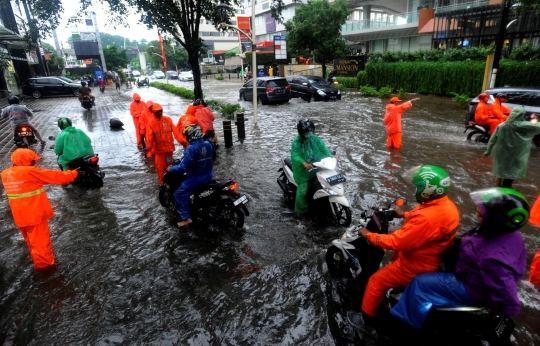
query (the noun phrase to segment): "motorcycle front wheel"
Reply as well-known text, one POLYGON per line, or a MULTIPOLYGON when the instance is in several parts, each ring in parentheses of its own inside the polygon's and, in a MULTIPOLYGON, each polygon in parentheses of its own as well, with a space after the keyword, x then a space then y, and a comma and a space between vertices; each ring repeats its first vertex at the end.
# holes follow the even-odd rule
POLYGON ((332 245, 331 247, 327 249, 325 260, 331 277, 336 278, 352 278, 352 274, 349 266, 343 254, 342 250, 332 245))
POLYGON ((173 193, 170 189, 165 186, 161 186, 159 193, 159 200, 161 205, 166 208, 170 208, 172 209, 174 207, 172 201, 172 193, 173 193))
POLYGON ((342 205, 338 203, 332 202, 331 205, 335 214, 333 214, 334 220, 338 225, 347 227, 351 225, 352 219, 352 214, 350 208, 342 205))
POLYGON ((474 142, 487 143, 489 140, 489 136, 484 133, 484 132, 476 130, 472 132, 467 135, 467 140, 469 141, 474 140, 474 142))
POLYGON ((231 202, 227 196, 222 196, 220 203, 218 215, 220 221, 229 226, 237 229, 241 229, 244 225, 245 217, 244 213, 239 209, 231 202))

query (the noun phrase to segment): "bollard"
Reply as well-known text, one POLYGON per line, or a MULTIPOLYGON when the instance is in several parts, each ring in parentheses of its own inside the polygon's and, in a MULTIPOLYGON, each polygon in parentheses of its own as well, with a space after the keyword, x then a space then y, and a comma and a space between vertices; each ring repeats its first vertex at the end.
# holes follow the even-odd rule
POLYGON ((223 131, 224 135, 225 147, 228 148, 233 146, 232 135, 231 121, 229 120, 224 120, 223 123, 223 131))
POLYGON ((244 114, 242 113, 238 113, 236 117, 236 122, 238 137, 240 139, 245 139, 245 125, 244 114))

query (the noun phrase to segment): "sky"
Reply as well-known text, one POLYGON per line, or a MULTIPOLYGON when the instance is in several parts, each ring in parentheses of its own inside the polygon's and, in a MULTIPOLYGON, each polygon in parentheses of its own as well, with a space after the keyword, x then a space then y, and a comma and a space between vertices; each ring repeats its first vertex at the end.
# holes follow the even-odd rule
MULTIPOLYGON (((112 26, 107 24, 108 20, 107 16, 102 5, 98 4, 91 7, 91 10, 96 13, 96 17, 98 24, 99 31, 113 35, 119 35, 131 40, 137 40, 139 41, 144 38, 149 41, 158 39, 157 29, 149 30, 143 25, 138 24, 139 22, 139 16, 135 14, 129 15, 126 21, 129 23, 130 27, 126 28, 122 26, 117 27, 116 29, 112 26)), ((69 0, 62 0, 64 11, 60 25, 56 30, 58 40, 63 43, 64 48, 68 48, 67 40, 71 35, 71 30, 67 23, 69 18, 79 13, 80 8, 79 1, 69 0)), ((51 36, 44 40, 44 41, 55 47, 54 40, 51 36)), ((84 18, 83 13, 80 18, 84 18)))

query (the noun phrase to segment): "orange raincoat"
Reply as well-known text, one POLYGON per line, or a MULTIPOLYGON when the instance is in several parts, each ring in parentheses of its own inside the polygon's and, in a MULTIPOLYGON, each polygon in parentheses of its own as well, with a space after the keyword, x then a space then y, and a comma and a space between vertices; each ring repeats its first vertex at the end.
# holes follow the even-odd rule
MULTIPOLYGON (((530 271, 529 282, 530 282, 540 287, 540 252, 537 252, 535 255, 531 264, 530 271)), ((534 204, 530 212, 529 222, 538 227, 540 227, 540 194, 534 204)))
POLYGON ((370 279, 367 286, 362 304, 362 310, 371 316, 377 315, 379 307, 383 300, 388 289, 407 286, 416 275, 423 273, 436 271, 440 264, 442 254, 451 244, 459 224, 459 215, 456 205, 445 195, 444 197, 423 203, 419 205, 411 211, 404 214, 406 221, 402 228, 391 234, 385 235, 374 233, 369 233, 366 238, 373 244, 384 249, 395 250, 392 262, 374 274, 370 279))
POLYGON ((41 169, 33 166, 32 162, 41 159, 36 153, 28 149, 16 149, 10 158, 15 165, 1 172, 2 182, 8 198, 15 224, 20 230, 28 245, 36 269, 43 269, 55 263, 50 238, 50 233, 48 225, 48 220, 53 217, 54 213, 43 186, 47 184, 64 184, 72 182, 77 176, 77 171, 71 170, 66 171, 41 169))
POLYGON ((191 125, 196 125, 194 124, 201 126, 203 133, 207 132, 206 131, 200 124, 197 118, 194 116, 190 114, 187 113, 181 117, 180 118, 176 126, 180 134, 181 139, 180 143, 181 143, 184 149, 188 146, 189 146, 189 143, 183 134, 183 130, 186 126, 191 125))
POLYGON ((200 105, 198 106, 194 106, 195 108, 194 116, 198 119, 199 123, 200 126, 205 129, 205 133, 208 130, 214 131, 213 121, 215 120, 215 117, 211 110, 206 107, 202 106, 204 105, 200 105))
POLYGON ((137 145, 141 147, 142 143, 140 132, 140 118, 142 114, 146 108, 146 106, 145 102, 141 101, 140 97, 137 93, 133 93, 133 101, 130 106, 130 112, 133 118, 136 134, 137 145))
POLYGON ((412 103, 409 101, 398 105, 391 103, 386 105, 386 111, 384 117, 384 121, 386 128, 388 136, 387 141, 387 146, 390 147, 401 148, 402 140, 401 136, 402 130, 402 121, 401 123, 402 112, 412 107, 412 103))
POLYGON ((512 110, 501 103, 500 99, 495 99, 495 100, 491 105, 489 110, 490 110, 491 115, 496 117, 502 121, 505 121, 508 117, 512 110))
POLYGON ((488 105, 484 101, 480 100, 475 111, 475 122, 480 125, 485 126, 490 126, 489 132, 490 135, 502 121, 499 119, 489 118, 492 116, 488 105))

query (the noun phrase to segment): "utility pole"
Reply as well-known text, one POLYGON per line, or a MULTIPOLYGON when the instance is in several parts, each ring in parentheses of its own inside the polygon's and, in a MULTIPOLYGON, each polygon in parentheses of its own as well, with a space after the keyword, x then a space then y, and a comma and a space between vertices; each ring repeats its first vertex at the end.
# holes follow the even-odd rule
MULTIPOLYGON (((52 33, 55 44, 55 47, 63 61, 65 62, 64 53, 63 54, 63 49, 61 49, 55 29, 52 29, 52 33)), ((64 64, 64 67, 62 71, 62 75, 65 75, 65 65, 67 64, 64 64)))
POLYGON ((92 17, 95 30, 99 53, 102 66, 102 70, 104 74, 105 75, 107 71, 106 62, 104 56, 101 40, 100 36, 95 12, 92 12, 92 17))
MULTIPOLYGON (((39 45, 36 49, 37 58, 42 72, 46 77, 47 75, 47 71, 45 65, 44 60, 41 54, 40 47, 40 43, 38 42, 35 43, 39 45)), ((28 21, 32 20, 33 19, 30 14, 29 8, 27 2, 27 0, 20 0, 22 1, 26 16, 28 21)))
POLYGON ((497 35, 495 51, 493 61, 492 73, 490 83, 490 88, 494 88, 499 67, 499 62, 501 57, 502 49, 504 45, 504 40, 506 32, 509 15, 511 5, 509 0, 504 0, 503 3, 500 25, 498 35, 497 35))

